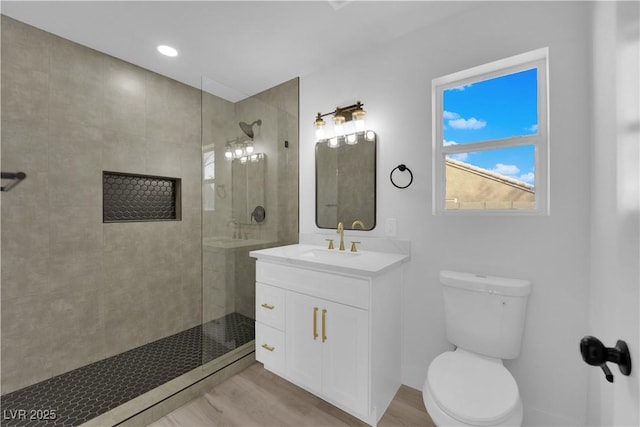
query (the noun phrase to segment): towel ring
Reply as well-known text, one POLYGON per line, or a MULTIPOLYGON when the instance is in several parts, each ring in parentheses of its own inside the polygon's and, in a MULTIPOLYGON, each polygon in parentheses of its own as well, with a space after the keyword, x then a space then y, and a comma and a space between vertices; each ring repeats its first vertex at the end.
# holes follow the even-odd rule
POLYGON ((404 164, 400 164, 393 169, 390 174, 390 178, 391 182, 395 187, 400 189, 404 189, 408 187, 412 184, 413 180, 413 175, 410 169, 404 164), (394 173, 397 169, 401 172, 407 171, 409 172, 410 178, 409 183, 404 186, 400 186, 395 183, 393 177, 394 173))

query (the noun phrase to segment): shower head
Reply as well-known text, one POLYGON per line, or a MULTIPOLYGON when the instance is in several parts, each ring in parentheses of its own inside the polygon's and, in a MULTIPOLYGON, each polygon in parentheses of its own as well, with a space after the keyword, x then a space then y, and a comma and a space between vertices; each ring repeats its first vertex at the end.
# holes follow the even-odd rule
POLYGON ((253 125, 256 125, 261 126, 262 122, 261 119, 257 119, 259 120, 256 120, 250 124, 244 123, 246 122, 239 122, 239 125, 242 130, 248 137, 252 139, 254 138, 253 125))

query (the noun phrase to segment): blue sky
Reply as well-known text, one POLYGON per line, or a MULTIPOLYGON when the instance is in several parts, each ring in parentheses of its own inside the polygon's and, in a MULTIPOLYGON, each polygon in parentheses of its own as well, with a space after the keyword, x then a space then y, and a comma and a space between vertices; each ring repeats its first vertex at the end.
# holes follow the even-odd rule
MULTIPOLYGON (((532 69, 447 90, 443 94, 444 119, 443 134, 445 145, 464 144, 516 136, 537 134, 537 69, 532 69)), ((497 150, 473 151, 473 147, 469 146, 470 152, 449 156, 455 159, 517 179, 534 185, 534 145, 530 145, 497 150)))

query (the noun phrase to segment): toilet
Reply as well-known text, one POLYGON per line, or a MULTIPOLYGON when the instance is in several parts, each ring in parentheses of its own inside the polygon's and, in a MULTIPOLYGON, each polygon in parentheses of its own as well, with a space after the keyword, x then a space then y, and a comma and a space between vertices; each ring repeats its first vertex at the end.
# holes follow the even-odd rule
POLYGON ((522 426, 523 408, 517 384, 510 372, 503 365, 502 360, 517 358, 520 353, 522 336, 526 315, 526 303, 532 287, 529 281, 448 271, 440 271, 440 281, 443 287, 447 339, 456 346, 455 350, 442 353, 431 362, 423 388, 423 399, 427 410, 436 426, 522 426))

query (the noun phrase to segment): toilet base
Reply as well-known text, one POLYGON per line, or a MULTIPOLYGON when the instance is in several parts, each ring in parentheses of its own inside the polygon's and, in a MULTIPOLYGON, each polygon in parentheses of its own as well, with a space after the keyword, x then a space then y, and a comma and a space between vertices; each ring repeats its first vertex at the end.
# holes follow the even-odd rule
MULTIPOLYGON (((437 406, 425 380, 422 392, 424 402, 426 409, 434 423, 437 427, 450 426, 474 427, 473 425, 467 424, 455 419, 450 416, 437 406)), ((522 425, 523 417, 523 407, 522 402, 519 398, 517 406, 511 416, 501 423, 495 426, 510 426, 519 427, 522 425)))

